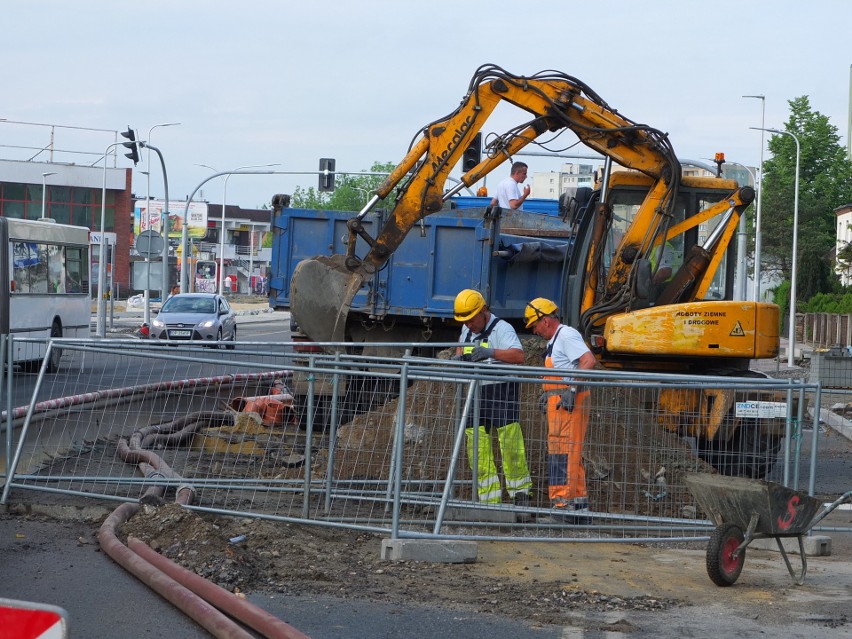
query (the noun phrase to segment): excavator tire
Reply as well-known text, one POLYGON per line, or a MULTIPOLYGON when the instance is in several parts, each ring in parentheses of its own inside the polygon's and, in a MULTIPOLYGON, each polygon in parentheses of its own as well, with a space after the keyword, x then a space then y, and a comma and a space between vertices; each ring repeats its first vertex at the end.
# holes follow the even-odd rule
MULTIPOLYGON (((726 441, 716 441, 698 440, 698 454, 703 460, 712 465, 723 475, 759 479, 765 479, 771 471, 776 461, 783 442, 783 437, 776 433, 761 432, 761 421, 756 419, 743 419, 732 437, 726 441)), ((765 373, 753 370, 743 370, 735 376, 745 378, 764 378, 768 377, 765 373)))
POLYGON ((765 479, 771 470, 776 460, 782 444, 783 438, 777 435, 761 433, 758 420, 746 420, 740 426, 732 438, 723 442, 700 440, 698 444, 699 457, 716 468, 720 474, 758 479, 765 479))

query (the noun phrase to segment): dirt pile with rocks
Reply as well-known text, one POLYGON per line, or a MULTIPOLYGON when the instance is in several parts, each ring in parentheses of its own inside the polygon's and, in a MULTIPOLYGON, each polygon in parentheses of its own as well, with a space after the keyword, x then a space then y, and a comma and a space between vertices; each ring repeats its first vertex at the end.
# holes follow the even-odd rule
MULTIPOLYGON (((655 418, 656 392, 650 389, 631 387, 595 387, 591 395, 592 403, 584 451, 591 507, 595 511, 676 517, 695 517, 694 500, 683 486, 683 474, 691 472, 714 472, 712 467, 696 456, 687 442, 659 426, 655 418)), ((439 381, 418 381, 406 390, 406 423, 403 467, 405 480, 438 481, 446 477, 455 433, 452 407, 459 402, 456 384, 439 381)), ((358 416, 340 429, 335 454, 335 476, 339 479, 386 479, 391 463, 393 436, 399 409, 397 398, 372 411, 358 416)), ((537 382, 521 385, 521 420, 531 474, 534 482, 533 506, 547 507, 547 417, 538 409, 541 387, 537 382)), ((544 366, 544 341, 537 338, 524 339, 525 364, 534 367, 544 366)), ((457 465, 457 497, 469 499, 471 474, 466 459, 457 465)), ((446 360, 451 354, 445 350, 437 356, 446 360)))
POLYGON ((228 590, 236 593, 254 591, 299 595, 311 594, 400 603, 415 601, 501 615, 544 623, 562 623, 570 611, 664 610, 680 604, 677 600, 650 596, 620 597, 593 590, 584 590, 574 574, 557 581, 526 583, 478 574, 477 565, 382 561, 380 557, 381 538, 371 533, 261 520, 200 515, 174 504, 157 507, 147 506, 131 518, 120 530, 122 537, 132 536, 145 542, 164 556, 228 590))

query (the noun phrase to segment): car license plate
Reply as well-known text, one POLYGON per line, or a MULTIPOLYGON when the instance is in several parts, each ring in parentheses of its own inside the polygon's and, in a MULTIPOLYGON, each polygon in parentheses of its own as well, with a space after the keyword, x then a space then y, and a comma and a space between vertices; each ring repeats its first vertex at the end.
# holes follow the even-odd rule
POLYGON ((189 330, 173 330, 169 332, 170 337, 190 337, 191 335, 191 331, 189 330))

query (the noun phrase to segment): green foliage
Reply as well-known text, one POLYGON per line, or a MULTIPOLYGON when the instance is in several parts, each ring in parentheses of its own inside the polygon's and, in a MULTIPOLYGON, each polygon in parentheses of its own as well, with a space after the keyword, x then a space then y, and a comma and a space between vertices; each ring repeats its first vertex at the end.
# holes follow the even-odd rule
MULTIPOLYGON (((852 165, 839 141, 836 127, 830 124, 828 118, 812 110, 807 95, 789 101, 791 115, 783 129, 797 136, 801 146, 799 168, 798 260, 801 266, 797 279, 798 298, 806 299, 817 293, 837 290, 840 286, 834 274, 832 255, 836 242, 834 208, 852 201, 852 165)), ((796 141, 788 135, 773 135, 767 143, 773 157, 764 163, 764 180, 762 188, 762 271, 779 274, 789 279, 791 272, 796 163, 796 141)))
POLYGON ((782 326, 787 315, 789 311, 790 293, 791 285, 789 280, 785 280, 773 289, 769 290, 772 294, 774 303, 779 306, 780 312, 779 311, 780 323, 782 326))
MULTIPOLYGON (((385 178, 384 175, 337 174, 334 192, 318 192, 313 186, 305 189, 299 186, 294 190, 291 205, 295 208, 352 211, 358 211, 365 205, 385 178)), ((386 174, 392 172, 396 165, 390 163, 382 163, 374 162, 368 173, 386 174)))
POLYGON ((852 313, 852 291, 848 288, 839 293, 821 293, 814 296, 808 300, 805 304, 799 307, 805 312, 818 313, 829 313, 848 314, 852 313))

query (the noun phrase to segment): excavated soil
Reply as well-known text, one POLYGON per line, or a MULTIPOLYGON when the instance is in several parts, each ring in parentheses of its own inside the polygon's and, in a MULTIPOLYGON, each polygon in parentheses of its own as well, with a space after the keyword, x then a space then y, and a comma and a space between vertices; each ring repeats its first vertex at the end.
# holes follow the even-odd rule
MULTIPOLYGON (((691 472, 715 472, 712 467, 697 457, 685 441, 661 428, 655 421, 653 407, 656 403, 655 391, 633 387, 596 387, 593 392, 584 452, 591 509, 596 511, 671 517, 696 517, 694 500, 684 487, 683 474, 691 472)), ((407 390, 405 447, 402 465, 405 479, 427 481, 445 478, 452 450, 456 422, 439 418, 447 414, 455 399, 456 386, 443 382, 418 381, 407 390)), ((373 411, 357 416, 339 430, 335 455, 335 476, 339 479, 386 479, 392 454, 392 438, 398 411, 398 401, 394 399, 373 411)), ((547 484, 546 416, 537 409, 541 388, 538 383, 521 385, 521 418, 530 470, 533 480, 533 506, 549 507, 547 484)), ((544 341, 537 338, 524 339, 525 365, 542 368, 544 361, 544 341)), ((457 497, 469 500, 471 475, 467 462, 457 467, 457 497)), ((450 357, 446 350, 438 358, 450 357)), ((499 450, 494 446, 499 463, 499 450)))
POLYGON ((546 624, 563 622, 570 611, 664 610, 680 604, 677 600, 649 596, 621 597, 594 590, 583 590, 574 574, 557 581, 519 581, 481 575, 476 564, 442 564, 419 562, 387 562, 380 559, 380 537, 369 533, 250 519, 201 516, 173 503, 158 507, 146 506, 122 527, 121 535, 140 539, 168 558, 232 592, 258 591, 297 595, 312 594, 400 603, 415 601, 492 613, 546 624))

